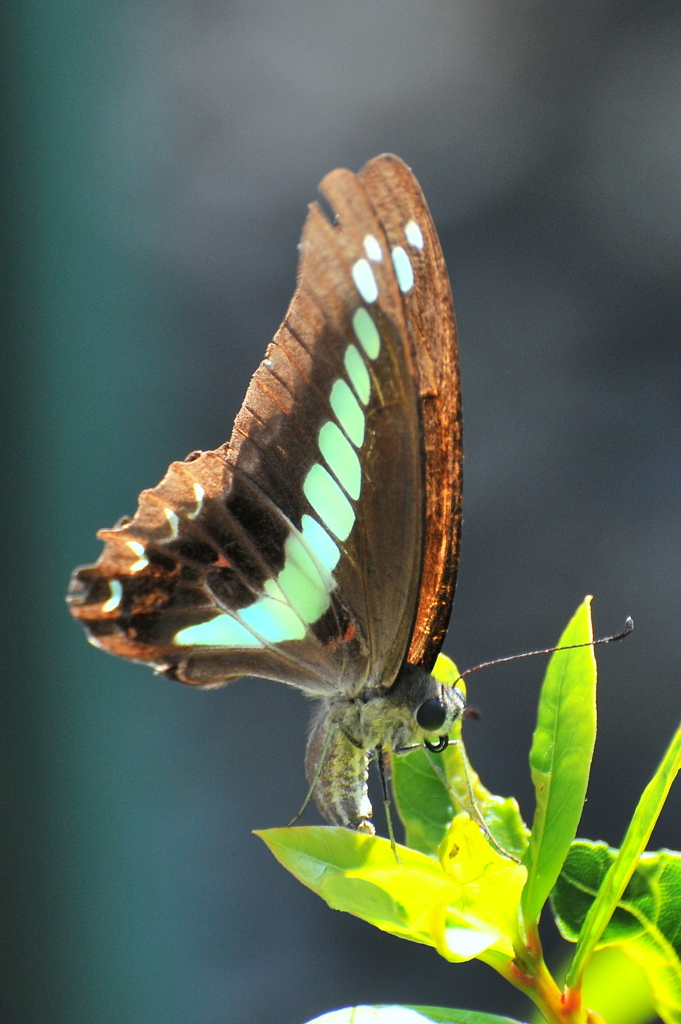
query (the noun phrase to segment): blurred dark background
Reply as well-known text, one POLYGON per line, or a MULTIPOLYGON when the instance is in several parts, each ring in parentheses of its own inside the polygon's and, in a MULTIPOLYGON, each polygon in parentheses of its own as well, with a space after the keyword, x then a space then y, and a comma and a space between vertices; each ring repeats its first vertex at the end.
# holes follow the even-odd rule
MULTIPOLYGON (((319 178, 338 164, 356 169, 379 151, 394 150, 414 168, 432 208, 451 274, 460 333, 466 438, 465 518, 460 582, 446 649, 461 666, 554 642, 584 594, 593 593, 597 633, 615 632, 631 613, 637 629, 627 642, 600 651, 600 736, 581 834, 616 843, 681 714, 679 623, 681 616, 681 9, 678 2, 491 0, 10 0, 2 18, 3 373, 3 719, 1 788, 4 812, 2 1021, 14 1024, 296 1024, 332 1007, 359 1002, 402 1001, 459 1006, 528 1016, 529 1006, 483 965, 449 966, 432 951, 380 934, 358 920, 331 911, 277 866, 250 829, 286 823, 306 792, 302 761, 309 707, 297 691, 250 679, 210 694, 184 689, 90 648, 62 602, 69 571, 99 554, 95 530, 134 510, 139 489, 156 484, 172 459, 225 441, 247 384, 294 291, 298 235, 319 178)), ((527 817, 533 812, 527 758, 543 658, 481 673, 469 688, 484 720, 466 725, 471 757, 490 788, 518 796, 527 817)), ((652 841, 681 849, 681 797, 677 788, 652 841)))

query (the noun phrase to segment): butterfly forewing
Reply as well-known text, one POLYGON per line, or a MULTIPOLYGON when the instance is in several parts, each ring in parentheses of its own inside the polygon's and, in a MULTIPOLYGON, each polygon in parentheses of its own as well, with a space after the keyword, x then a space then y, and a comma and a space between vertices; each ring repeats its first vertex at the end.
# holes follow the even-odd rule
POLYGON ((424 664, 435 657, 442 638, 428 639, 450 605, 458 525, 446 521, 458 507, 458 392, 445 394, 445 377, 452 372, 453 321, 447 280, 435 282, 434 300, 428 299, 429 277, 444 273, 440 250, 422 196, 410 172, 395 157, 373 160, 358 177, 344 170, 331 173, 321 185, 337 216, 333 226, 316 204, 311 207, 303 234, 298 286, 288 314, 251 383, 228 445, 173 466, 157 488, 143 492, 134 519, 100 535, 107 542, 100 561, 73 574, 70 607, 100 647, 151 665, 186 682, 215 686, 243 674, 269 676, 318 694, 357 691, 369 681, 390 686, 405 658, 424 664), (445 326, 437 326, 438 309, 444 310, 445 326), (425 557, 427 579, 420 585, 425 557))
POLYGON ((385 155, 370 161, 357 175, 382 222, 398 275, 404 275, 403 301, 413 364, 417 371, 425 468, 426 502, 426 540, 419 601, 407 661, 431 670, 441 647, 448 624, 458 569, 462 497, 462 425, 458 352, 451 290, 439 240, 421 188, 409 168, 395 156, 385 155), (410 275, 413 271, 413 283, 410 288, 410 275))

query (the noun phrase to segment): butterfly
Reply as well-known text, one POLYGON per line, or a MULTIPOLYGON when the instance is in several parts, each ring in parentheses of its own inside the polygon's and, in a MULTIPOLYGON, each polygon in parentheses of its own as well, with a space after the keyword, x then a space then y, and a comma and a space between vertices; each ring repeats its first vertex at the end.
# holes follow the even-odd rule
POLYGON ((141 493, 136 514, 97 534, 106 543, 97 563, 73 571, 67 601, 95 647, 149 666, 169 678, 200 687, 217 687, 243 676, 259 676, 292 685, 318 700, 306 751, 306 773, 320 812, 329 823, 373 833, 367 786, 369 760, 448 733, 464 709, 461 693, 431 676, 450 617, 458 564, 462 490, 461 410, 456 332, 449 279, 434 224, 416 178, 400 158, 387 154, 372 159, 356 174, 336 168, 318 186, 334 213, 332 221, 319 203, 311 203, 302 234, 297 286, 286 316, 251 381, 228 442, 213 451, 197 451, 170 466, 159 486, 141 493))

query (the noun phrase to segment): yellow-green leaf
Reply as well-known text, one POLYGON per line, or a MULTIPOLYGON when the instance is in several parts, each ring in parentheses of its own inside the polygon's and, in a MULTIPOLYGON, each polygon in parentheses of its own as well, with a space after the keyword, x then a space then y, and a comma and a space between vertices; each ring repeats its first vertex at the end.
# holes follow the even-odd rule
POLYGON ((577 985, 588 960, 609 923, 646 846, 663 807, 672 784, 681 766, 681 726, 676 731, 659 766, 641 796, 616 858, 611 863, 585 919, 579 939, 575 956, 566 981, 569 986, 577 985))
POLYGON ((475 823, 464 813, 455 819, 441 847, 441 861, 398 845, 399 863, 388 841, 339 828, 320 827, 272 829, 257 833, 277 858, 298 879, 322 897, 333 908, 349 912, 390 933, 436 947, 448 960, 464 961, 490 950, 509 958, 513 956, 513 944, 517 937, 518 906, 526 869, 496 852, 475 823))
MULTIPOLYGON (((596 664, 592 646, 581 646, 573 649, 557 651, 550 660, 541 692, 537 722, 530 755, 530 762, 536 797, 536 806, 530 842, 524 861, 530 871, 523 898, 523 912, 527 921, 535 923, 559 874, 577 830, 585 798, 596 732, 596 664)), ((589 644, 593 639, 590 608, 591 598, 587 597, 574 615, 560 639, 559 646, 589 644)))
POLYGON ((593 956, 584 975, 583 994, 584 1005, 597 1012, 610 1024, 645 1024, 656 1016, 651 988, 644 971, 628 957, 622 947, 613 946, 602 949, 593 956))

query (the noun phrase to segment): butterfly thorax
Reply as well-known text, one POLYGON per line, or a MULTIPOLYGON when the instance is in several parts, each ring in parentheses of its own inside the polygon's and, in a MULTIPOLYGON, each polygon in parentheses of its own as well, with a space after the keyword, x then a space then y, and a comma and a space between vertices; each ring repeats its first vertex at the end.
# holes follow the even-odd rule
POLYGON ((464 710, 464 698, 457 688, 444 686, 419 666, 404 665, 391 688, 371 685, 354 697, 333 696, 322 702, 314 719, 306 754, 306 772, 310 783, 316 777, 314 796, 321 813, 333 823, 369 832, 374 831, 370 821, 372 813, 367 791, 368 763, 376 751, 396 752, 422 742, 434 734, 447 735, 464 710), (419 719, 429 726, 428 713, 435 714, 436 727, 423 727, 419 719))

